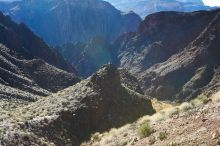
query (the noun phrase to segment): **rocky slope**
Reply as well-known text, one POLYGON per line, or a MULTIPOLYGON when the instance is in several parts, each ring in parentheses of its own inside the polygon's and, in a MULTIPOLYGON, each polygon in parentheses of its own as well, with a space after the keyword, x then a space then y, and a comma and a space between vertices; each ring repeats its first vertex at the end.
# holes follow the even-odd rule
POLYGON ((171 11, 190 12, 200 10, 207 10, 212 8, 204 5, 202 0, 160 0, 119 0, 121 1, 115 0, 104 0, 109 2, 118 9, 126 12, 133 11, 138 14, 143 18, 144 18, 148 15, 156 12, 165 11, 171 11))
POLYGON ((76 42, 80 41, 83 42, 88 40, 95 36, 102 36, 109 40, 113 40, 120 34, 124 32, 131 31, 135 31, 141 20, 139 16, 132 12, 128 13, 123 13, 112 6, 108 3, 100 0, 40 0, 42 1, 34 0, 24 0, 11 3, 7 3, 3 2, 0 3, 0 9, 6 14, 12 17, 15 21, 19 22, 23 22, 27 24, 32 30, 44 39, 48 43, 54 45, 60 45, 71 42, 76 42))
POLYGON ((140 81, 141 81, 146 93, 154 97, 157 97, 163 99, 183 99, 197 93, 200 89, 208 84, 211 80, 214 73, 218 74, 218 61, 209 61, 219 55, 218 52, 209 54, 201 50, 209 50, 208 42, 210 43, 210 46, 218 48, 218 44, 213 41, 207 42, 197 38, 203 34, 205 29, 208 34, 214 32, 212 35, 217 37, 218 28, 215 26, 210 24, 219 12, 219 10, 215 10, 213 11, 201 11, 189 13, 169 12, 161 12, 150 15, 141 23, 137 32, 135 33, 128 33, 123 35, 117 39, 114 44, 114 48, 118 48, 118 57, 120 61, 120 66, 124 68, 129 68, 130 71, 137 76, 140 81), (199 77, 194 76, 196 71, 200 73, 199 77), (200 76, 207 79, 199 81, 200 76), (193 41, 198 43, 193 46, 193 41), (193 52, 202 52, 198 53, 193 54, 193 52), (191 61, 190 58, 197 61, 191 61), (212 28, 214 31, 210 32, 212 28), (210 28, 207 28, 208 24, 210 28), (179 79, 180 75, 182 79, 179 79), (184 92, 181 91, 183 88, 184 92))
POLYGON ((181 52, 172 56, 166 61, 162 63, 155 65, 142 74, 143 79, 142 80, 145 85, 147 89, 146 92, 160 98, 170 99, 172 97, 179 99, 184 99, 187 97, 189 98, 194 96, 208 88, 208 89, 212 88, 212 90, 219 88, 218 81, 219 83, 219 67, 220 63, 218 59, 220 55, 219 44, 220 40, 220 17, 219 12, 215 17, 198 37, 191 43, 181 52))
POLYGON ((118 48, 119 57, 120 61, 120 66, 127 67, 134 73, 142 72, 143 71, 156 63, 162 62, 167 60, 172 55, 181 51, 202 32, 209 23, 215 16, 219 11, 212 11, 208 12, 204 11, 189 13, 169 12, 161 12, 150 15, 141 23, 137 32, 135 33, 131 33, 125 34, 120 37, 115 41, 114 46, 118 48))
POLYGON ((74 84, 79 81, 79 78, 74 74, 75 70, 72 65, 67 62, 57 53, 53 51, 39 38, 35 35, 23 24, 18 25, 10 20, 10 18, 5 16, 1 12, 0 17, 0 71, 0 92, 1 98, 23 99, 28 100, 35 100, 37 96, 46 96, 52 92, 56 92, 69 86, 74 84))
POLYGON ((8 16, 4 16, 1 12, 0 14, 0 42, 10 49, 18 53, 22 56, 27 59, 39 58, 46 61, 48 63, 61 69, 74 73, 76 71, 75 70, 72 66, 72 65, 65 61, 61 55, 55 52, 51 49, 49 47, 44 41, 33 33, 25 24, 21 23, 22 24, 17 24, 11 20, 8 16))
POLYGON ((203 145, 214 146, 219 145, 220 141, 219 120, 220 122, 219 110, 220 102, 220 91, 210 97, 211 100, 205 102, 205 105, 202 101, 192 101, 192 103, 184 103, 178 106, 175 106, 164 109, 157 113, 151 116, 146 116, 141 118, 137 121, 131 124, 126 125, 117 129, 113 129, 107 132, 103 133, 97 133, 93 135, 89 142, 85 142, 82 146, 110 146, 114 145, 139 146, 179 146, 177 145, 188 146, 203 145), (146 132, 144 136, 140 133, 140 129, 146 132), (148 125, 147 129, 145 125, 148 125), (195 103, 197 102, 197 106, 195 103))
MULTIPOLYGON (((112 127, 117 127, 130 122, 134 121, 138 118, 146 114, 153 114, 154 112, 150 100, 146 97, 129 88, 126 83, 126 79, 124 79, 122 84, 120 80, 120 74, 116 67, 109 65, 104 65, 98 72, 87 79, 75 85, 57 93, 47 97, 48 98, 43 98, 29 105, 19 109, 15 109, 10 112, 11 116, 7 119, 8 123, 7 126, 9 127, 6 134, 1 135, 1 144, 6 145, 78 145, 81 141, 86 139, 92 132, 107 130, 112 127), (18 121, 15 123, 12 121, 18 121)), ((2 118, 6 116, 3 110, 1 117, 2 118)), ((3 121, 0 125, 4 125, 3 121)), ((5 131, 2 128, 1 131, 5 131)))
POLYGON ((29 100, 36 100, 37 96, 46 96, 50 94, 50 92, 56 92, 65 88, 78 82, 79 80, 75 75, 62 70, 50 65, 42 60, 38 59, 33 59, 27 60, 21 57, 14 51, 7 48, 1 44, 0 51, 0 92, 1 98, 9 98, 29 100))

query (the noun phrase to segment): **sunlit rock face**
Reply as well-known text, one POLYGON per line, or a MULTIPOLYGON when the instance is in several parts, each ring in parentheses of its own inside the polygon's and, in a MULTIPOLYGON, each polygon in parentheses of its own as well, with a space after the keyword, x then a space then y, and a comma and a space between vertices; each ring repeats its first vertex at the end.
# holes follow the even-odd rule
POLYGON ((25 22, 32 30, 43 38, 48 43, 54 45, 59 45, 64 44, 70 42, 75 42, 80 41, 84 42, 90 39, 95 36, 103 36, 109 40, 113 40, 119 35, 124 32, 131 31, 135 31, 141 21, 140 17, 132 12, 128 13, 123 13, 115 8, 110 4, 104 1, 98 0, 40 0, 42 1, 34 0, 24 0, 24 1, 9 3, 1 3, 0 8, 3 12, 11 17, 18 22, 25 22))
POLYGON ((128 11, 132 10, 143 18, 150 14, 161 11, 184 11, 186 12, 200 10, 206 10, 211 8, 206 6, 205 6, 202 1, 203 0, 119 0, 121 1, 115 0, 105 0, 113 4, 114 6, 120 10, 124 11, 128 11))

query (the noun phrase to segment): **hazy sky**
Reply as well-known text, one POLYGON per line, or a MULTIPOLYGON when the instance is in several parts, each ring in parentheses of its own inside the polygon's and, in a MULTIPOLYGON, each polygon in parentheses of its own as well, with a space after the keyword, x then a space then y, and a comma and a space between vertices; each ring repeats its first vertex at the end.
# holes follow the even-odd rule
POLYGON ((203 0, 203 1, 206 5, 213 6, 220 6, 220 0, 203 0))
MULTIPOLYGON (((213 6, 220 6, 220 0, 203 0, 203 1, 206 5, 213 6)), ((1 1, 15 1, 13 0, 0 0, 1 1)))

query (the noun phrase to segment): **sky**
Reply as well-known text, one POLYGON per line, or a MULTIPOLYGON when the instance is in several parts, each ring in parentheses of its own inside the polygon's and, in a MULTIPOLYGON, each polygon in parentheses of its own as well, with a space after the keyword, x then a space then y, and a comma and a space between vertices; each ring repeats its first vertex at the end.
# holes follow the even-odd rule
MULTIPOLYGON (((203 0, 204 4, 210 6, 220 6, 220 0, 203 0)), ((15 1, 13 0, 0 0, 1 1, 15 1)))
POLYGON ((205 5, 214 6, 220 6, 220 0, 203 0, 203 1, 205 5))

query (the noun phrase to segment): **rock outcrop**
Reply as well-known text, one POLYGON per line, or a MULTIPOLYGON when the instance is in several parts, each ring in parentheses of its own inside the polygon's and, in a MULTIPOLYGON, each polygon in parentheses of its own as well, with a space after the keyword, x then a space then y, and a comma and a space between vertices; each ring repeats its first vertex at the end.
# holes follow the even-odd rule
MULTIPOLYGON (((126 86, 122 85, 120 79, 120 74, 116 67, 109 64, 110 65, 105 65, 96 73, 87 79, 75 85, 48 97, 44 98, 21 109, 21 112, 26 111, 25 117, 23 113, 23 119, 20 123, 20 127, 16 130, 14 132, 10 131, 7 136, 3 137, 2 144, 11 145, 10 139, 17 135, 18 140, 12 143, 16 145, 25 144, 34 144, 41 145, 43 140, 44 144, 67 145, 79 145, 79 143, 89 137, 91 133, 95 132, 108 130, 109 128, 121 126, 122 125, 136 120, 140 117, 146 114, 153 114, 154 112, 151 103, 149 99, 126 86), (26 129, 26 140, 22 139, 24 129, 26 129)), ((19 115, 19 113, 15 113, 15 115, 19 115)))
POLYGON ((96 36, 100 36, 104 37, 108 40, 113 40, 119 35, 124 32, 136 30, 141 20, 139 16, 132 12, 128 13, 123 13, 115 8, 110 4, 104 1, 100 0, 40 0, 23 0, 10 3, 1 2, 0 9, 7 15, 11 16, 15 21, 19 22, 23 22, 27 24, 33 31, 44 39, 48 43, 52 45, 62 45, 66 43, 82 41, 80 42, 86 42, 92 38, 96 36))

